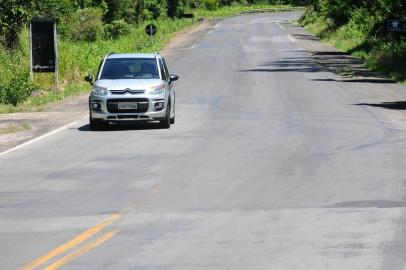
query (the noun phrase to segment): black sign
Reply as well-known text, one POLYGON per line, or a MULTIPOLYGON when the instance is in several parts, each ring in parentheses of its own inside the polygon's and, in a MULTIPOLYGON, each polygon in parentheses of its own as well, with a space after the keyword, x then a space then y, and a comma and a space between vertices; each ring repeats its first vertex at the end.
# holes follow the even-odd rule
POLYGON ((191 2, 190 4, 190 8, 195 9, 197 8, 197 3, 195 2, 191 2))
POLYGON ((156 34, 157 30, 156 26, 154 24, 150 24, 146 26, 145 31, 147 35, 152 36, 156 34))
POLYGON ((55 72, 56 68, 56 39, 55 22, 51 20, 32 20, 31 23, 31 60, 32 70, 35 72, 55 72))
POLYGON ((406 32, 406 20, 389 20, 388 23, 388 31, 391 32, 406 32))
POLYGON ((192 13, 185 13, 180 16, 183 18, 190 18, 194 19, 194 14, 192 13))

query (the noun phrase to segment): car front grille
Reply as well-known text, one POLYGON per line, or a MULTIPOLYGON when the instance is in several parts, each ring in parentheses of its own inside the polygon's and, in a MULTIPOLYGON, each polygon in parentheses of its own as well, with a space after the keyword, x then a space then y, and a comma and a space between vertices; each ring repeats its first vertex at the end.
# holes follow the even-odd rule
POLYGON ((109 113, 143 113, 148 111, 149 105, 149 100, 145 98, 138 98, 134 99, 111 99, 107 100, 107 109, 109 113), (137 109, 118 109, 118 104, 123 102, 124 103, 137 103, 137 109))
POLYGON ((144 94, 145 92, 145 90, 135 90, 129 89, 125 89, 123 90, 110 90, 110 93, 113 94, 117 95, 132 94, 144 94))

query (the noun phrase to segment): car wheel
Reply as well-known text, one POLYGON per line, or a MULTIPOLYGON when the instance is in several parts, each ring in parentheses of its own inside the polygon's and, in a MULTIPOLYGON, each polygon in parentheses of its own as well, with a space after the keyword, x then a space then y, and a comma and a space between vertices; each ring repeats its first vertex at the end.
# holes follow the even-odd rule
POLYGON ((165 114, 165 118, 162 120, 160 120, 160 127, 164 129, 169 129, 171 124, 170 113, 171 104, 169 100, 167 107, 166 113, 165 114))
POLYGON ((173 110, 173 116, 170 120, 170 124, 175 124, 175 118, 176 114, 175 107, 175 101, 174 99, 173 110))
POLYGON ((173 118, 170 119, 170 124, 175 124, 175 114, 174 112, 173 118))
POLYGON ((90 116, 90 120, 89 118, 90 126, 90 130, 94 130, 93 131, 97 130, 101 130, 105 128, 106 126, 106 124, 102 121, 104 120, 98 119, 93 119, 91 115, 90 116))

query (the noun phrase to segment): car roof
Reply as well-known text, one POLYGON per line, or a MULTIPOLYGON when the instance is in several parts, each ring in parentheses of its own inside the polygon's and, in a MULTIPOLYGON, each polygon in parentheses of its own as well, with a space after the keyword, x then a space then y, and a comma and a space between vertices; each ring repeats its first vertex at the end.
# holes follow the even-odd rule
POLYGON ((159 57, 159 55, 154 53, 145 54, 137 53, 125 53, 127 54, 122 53, 120 54, 112 53, 107 56, 108 60, 109 59, 115 58, 113 59, 122 58, 150 58, 154 59, 157 57, 159 57))

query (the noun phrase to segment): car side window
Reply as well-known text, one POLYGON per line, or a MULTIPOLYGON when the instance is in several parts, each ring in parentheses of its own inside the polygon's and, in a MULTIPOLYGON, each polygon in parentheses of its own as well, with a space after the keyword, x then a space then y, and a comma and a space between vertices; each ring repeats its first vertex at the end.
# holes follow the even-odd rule
POLYGON ((165 69, 164 70, 164 65, 161 58, 160 60, 159 58, 159 61, 160 71, 162 75, 162 79, 166 81, 168 79, 168 75, 165 69))

